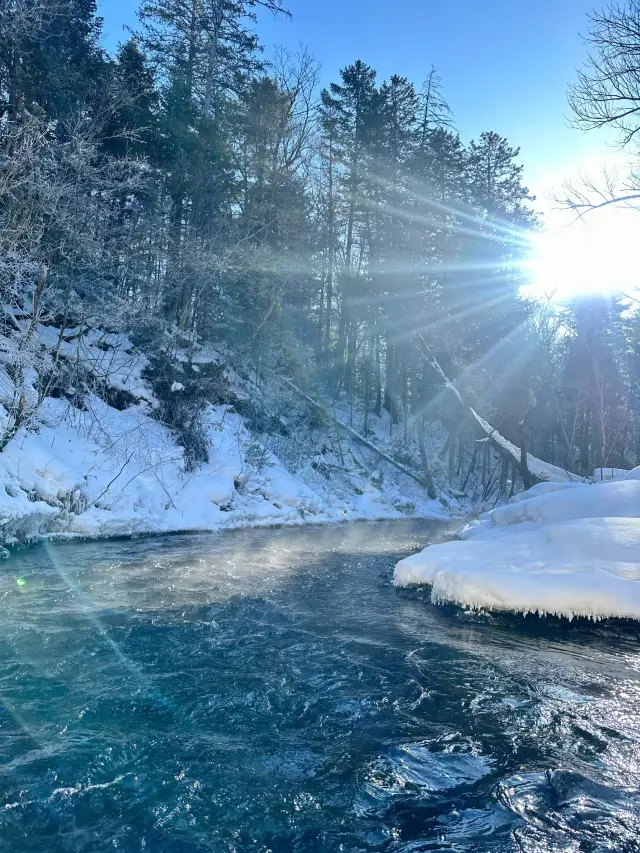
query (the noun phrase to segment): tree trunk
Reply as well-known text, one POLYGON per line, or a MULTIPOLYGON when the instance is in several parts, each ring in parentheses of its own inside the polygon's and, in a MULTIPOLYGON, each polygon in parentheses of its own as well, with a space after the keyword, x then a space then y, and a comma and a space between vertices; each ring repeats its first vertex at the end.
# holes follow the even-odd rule
POLYGON ((437 496, 427 456, 425 443, 423 415, 417 412, 415 416, 417 437, 423 472, 428 494, 431 499, 436 499, 437 496))
POLYGON ((334 370, 337 380, 338 388, 342 384, 345 367, 346 335, 348 316, 348 312, 345 292, 346 286, 343 275, 341 286, 341 292, 337 349, 335 353, 334 364, 334 370))
POLYGON ((386 368, 385 401, 384 406, 390 414, 390 435, 392 431, 392 426, 398 422, 397 390, 398 378, 398 371, 396 359, 396 346, 389 335, 387 335, 386 344, 386 355, 387 353, 386 368))
POLYGON ((510 462, 506 457, 503 457, 502 460, 500 476, 500 494, 504 495, 506 491, 508 479, 508 475, 510 462))
POLYGON ((365 438, 368 432, 368 424, 370 405, 372 370, 372 352, 373 342, 371 339, 368 343, 368 353, 365 359, 364 366, 364 410, 363 433, 365 438))
MULTIPOLYGON (((376 396, 375 403, 375 413, 379 418, 382 413, 382 392, 381 369, 380 337, 376 324, 375 343, 375 392, 376 396)), ((639 447, 640 445, 640 438, 639 440, 639 447)))
POLYGON ((455 480, 455 457, 456 437, 456 433, 451 433, 449 442, 448 461, 448 479, 450 484, 453 484, 455 480))
POLYGON ((333 140, 329 139, 328 178, 329 182, 328 191, 328 232, 327 237, 328 257, 326 311, 324 337, 325 365, 328 366, 330 357, 330 344, 331 318, 333 295, 333 279, 335 259, 334 242, 335 238, 334 219, 333 176, 333 140))

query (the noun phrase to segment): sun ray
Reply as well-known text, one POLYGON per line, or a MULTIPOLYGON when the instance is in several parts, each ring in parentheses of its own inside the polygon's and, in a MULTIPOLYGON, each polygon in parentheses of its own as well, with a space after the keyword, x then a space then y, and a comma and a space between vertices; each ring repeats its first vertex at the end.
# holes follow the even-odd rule
MULTIPOLYGON (((387 190, 391 187, 397 192, 413 200, 418 204, 446 216, 452 216, 472 224, 473 228, 469 232, 461 230, 460 233, 468 233, 472 235, 485 234, 479 230, 479 223, 489 224, 492 230, 499 232, 503 236, 509 236, 524 243, 528 237, 528 232, 524 229, 514 227, 513 223, 493 215, 489 218, 479 216, 478 210, 472 209, 467 210, 461 205, 451 205, 439 202, 427 191, 422 192, 414 187, 410 189, 393 185, 387 180, 369 171, 366 176, 371 183, 376 183, 387 190)), ((382 206, 383 211, 406 218, 414 218, 418 221, 430 221, 422 214, 417 214, 388 206, 382 206)), ((366 197, 360 200, 371 205, 371 200, 366 197)))
POLYGON ((166 704, 167 700, 161 695, 152 680, 148 678, 140 666, 126 655, 113 639, 100 619, 96 614, 95 608, 80 584, 73 581, 65 571, 56 553, 55 547, 49 543, 45 543, 45 547, 52 566, 75 599, 79 610, 94 628, 122 666, 132 675, 146 694, 166 704))
MULTIPOLYGON (((456 387, 463 387, 465 382, 471 377, 474 372, 480 369, 503 348, 517 340, 526 327, 528 321, 524 320, 506 335, 500 338, 494 345, 475 361, 465 367, 455 379, 456 387)), ((500 383, 505 384, 507 379, 516 373, 525 363, 530 354, 526 348, 521 348, 518 357, 511 362, 500 379, 495 381, 494 387, 498 388, 500 383)), ((447 386, 443 386, 426 402, 423 408, 423 412, 433 411, 444 401, 450 392, 447 386)))

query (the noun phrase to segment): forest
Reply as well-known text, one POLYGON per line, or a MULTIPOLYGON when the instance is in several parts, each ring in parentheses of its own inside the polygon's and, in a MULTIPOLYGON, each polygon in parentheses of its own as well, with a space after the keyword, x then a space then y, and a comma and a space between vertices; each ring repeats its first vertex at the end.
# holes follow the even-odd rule
MULTIPOLYGON (((375 421, 386 412, 397 458, 415 434, 427 482, 433 465, 423 437, 436 421, 445 435, 437 454, 447 462, 450 481, 467 479, 480 450, 475 411, 522 451, 522 465, 502 460, 501 488, 521 477, 530 486, 526 452, 583 477, 602 467, 631 468, 640 461, 640 324, 633 296, 588 296, 563 305, 528 293, 529 262, 536 233, 545 225, 524 182, 519 150, 491 127, 471 141, 461 139, 437 69, 426 64, 422 81, 396 74, 383 81, 363 58, 335 71, 328 87, 320 88, 320 68, 309 52, 277 50, 267 62, 256 28, 256 11, 290 14, 277 0, 160 0, 141 3, 138 26, 111 56, 104 48, 95 0, 6 0, 0 6, 0 287, 3 305, 1 342, 5 381, 1 450, 36 423, 43 399, 62 395, 80 407, 90 379, 64 352, 64 344, 96 329, 124 333, 150 359, 147 376, 161 402, 153 415, 176 431, 191 466, 208 458, 200 416, 206 403, 225 401, 228 390, 219 368, 192 373, 175 396, 176 354, 210 346, 266 400, 277 416, 287 407, 283 382, 348 414, 349 426, 364 438, 374 434, 375 421), (56 331, 45 340, 34 332, 41 325, 56 331)), ((584 77, 572 92, 578 120, 593 127, 608 118, 588 112, 589 81, 584 77)))

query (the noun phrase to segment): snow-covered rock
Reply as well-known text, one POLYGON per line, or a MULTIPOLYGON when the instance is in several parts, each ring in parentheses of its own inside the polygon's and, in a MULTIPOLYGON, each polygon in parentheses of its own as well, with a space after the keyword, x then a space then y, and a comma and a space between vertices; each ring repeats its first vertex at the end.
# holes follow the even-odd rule
POLYGON ((394 572, 394 583, 399 586, 430 584, 433 602, 450 601, 474 608, 559 614, 570 618, 579 615, 595 618, 616 617, 640 619, 640 481, 615 479, 589 485, 565 484, 564 488, 550 490, 547 483, 536 486, 522 495, 521 499, 486 513, 481 520, 462 529, 462 539, 433 545, 399 562, 394 572))

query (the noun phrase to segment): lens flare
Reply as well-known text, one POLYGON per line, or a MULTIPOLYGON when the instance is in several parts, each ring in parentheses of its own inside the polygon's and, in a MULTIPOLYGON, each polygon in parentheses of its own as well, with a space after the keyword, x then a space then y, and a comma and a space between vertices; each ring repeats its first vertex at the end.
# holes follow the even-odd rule
POLYGON ((552 298, 556 302, 568 301, 579 296, 636 293, 640 288, 640 268, 637 261, 638 256, 637 241, 638 217, 627 211, 594 211, 582 218, 564 226, 551 226, 533 237, 532 255, 529 265, 532 296, 552 298))

